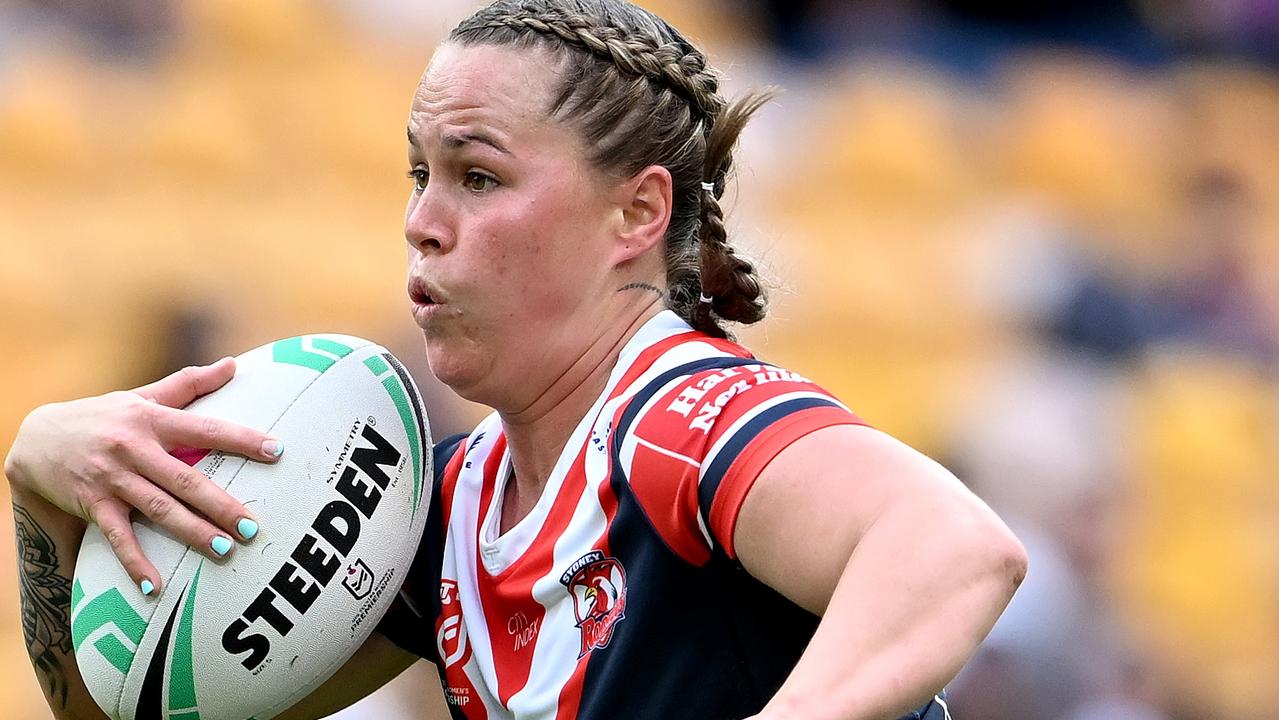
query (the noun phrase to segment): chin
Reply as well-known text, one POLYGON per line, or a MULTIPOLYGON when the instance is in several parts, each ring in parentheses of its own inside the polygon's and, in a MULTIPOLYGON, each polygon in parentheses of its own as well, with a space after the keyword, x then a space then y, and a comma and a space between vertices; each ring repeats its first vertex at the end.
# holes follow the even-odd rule
POLYGON ((450 343, 441 343, 426 339, 426 353, 428 364, 433 375, 455 393, 468 401, 484 402, 478 397, 483 394, 480 387, 490 375, 491 362, 477 352, 468 352, 468 348, 460 348, 450 343))

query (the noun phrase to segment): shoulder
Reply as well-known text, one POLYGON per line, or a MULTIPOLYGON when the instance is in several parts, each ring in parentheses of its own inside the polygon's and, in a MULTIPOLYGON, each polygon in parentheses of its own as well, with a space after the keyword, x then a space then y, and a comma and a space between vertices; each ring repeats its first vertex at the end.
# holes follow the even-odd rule
MULTIPOLYGON (((864 423, 828 391, 802 375, 758 360, 739 345, 699 337, 691 342, 702 346, 690 360, 685 346, 669 352, 684 357, 659 359, 619 415, 613 439, 618 467, 636 498, 672 547, 719 546, 732 557, 732 528, 742 502, 754 480, 773 457, 800 438, 832 425, 859 425, 864 423)), ((705 557, 704 551, 683 554, 690 559, 705 557)))
POLYGON ((621 429, 651 442, 686 447, 700 445, 709 450, 711 444, 750 427, 764 428, 785 417, 807 410, 823 410, 856 423, 861 423, 843 403, 823 387, 798 373, 745 356, 725 356, 707 359, 670 378, 646 394, 638 394, 629 411, 635 418, 621 429))
POLYGON ((443 469, 466 443, 469 433, 458 433, 445 438, 436 443, 433 448, 433 467, 437 475, 441 473, 443 469))
POLYGON ((494 412, 469 432, 451 435, 435 443, 433 453, 434 471, 437 482, 447 482, 450 477, 455 477, 462 464, 468 456, 472 456, 479 449, 487 449, 493 445, 493 441, 502 434, 500 419, 494 412))

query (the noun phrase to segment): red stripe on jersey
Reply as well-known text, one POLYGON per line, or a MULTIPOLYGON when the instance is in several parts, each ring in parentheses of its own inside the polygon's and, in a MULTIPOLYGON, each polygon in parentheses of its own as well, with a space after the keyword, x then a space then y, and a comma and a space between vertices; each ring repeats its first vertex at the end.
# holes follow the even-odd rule
MULTIPOLYGON (((556 716, 556 720, 576 720, 580 708, 586 671, 594 652, 587 652, 584 656, 580 657, 572 674, 560 691, 556 716)), ((598 549, 607 557, 612 557, 609 542, 609 530, 612 526, 618 507, 618 499, 612 487, 611 469, 610 476, 604 478, 599 487, 599 499, 606 518, 604 532, 593 546, 598 549)))
MULTIPOLYGON (((629 471, 630 477, 656 478, 653 484, 642 483, 630 486, 658 533, 672 550, 691 563, 701 565, 710 559, 709 550, 697 529, 697 465, 663 454, 640 443, 636 449, 629 471)), ((640 356, 618 386, 625 387, 634 382, 662 354, 682 343, 692 341, 703 342, 722 352, 739 357, 753 357, 746 349, 734 343, 694 331, 681 333, 656 344, 640 356)), ((616 411, 612 422, 615 427, 627 407, 623 406, 616 411)))
POLYGON ((710 551, 697 526, 699 465, 695 458, 681 459, 659 451, 642 443, 637 443, 629 471, 630 477, 642 479, 629 485, 661 539, 688 563, 700 566, 710 559, 710 551))
MULTIPOLYGON (((491 588, 492 584, 488 574, 484 569, 485 565, 481 549, 481 538, 477 537, 475 545, 475 566, 478 570, 476 579, 480 602, 483 612, 483 620, 488 625, 490 649, 494 656, 498 680, 498 688, 494 688, 499 694, 504 686, 503 669, 497 651, 500 646, 499 638, 505 635, 504 627, 501 635, 494 635, 494 623, 502 604, 491 588)), ((477 509, 478 516, 476 522, 477 532, 482 533, 486 515, 496 491, 497 477, 506 448, 506 438, 503 433, 495 441, 487 457, 483 470, 481 489, 477 509)), ((471 618, 469 622, 475 622, 476 618, 471 618)), ((502 504, 499 500, 499 513, 502 504)))
MULTIPOLYGON (((455 707, 460 707, 467 720, 487 720, 487 711, 474 683, 464 670, 471 658, 470 639, 465 638, 467 646, 461 658, 445 666, 446 698, 455 707)), ((474 438, 468 438, 465 445, 456 452, 446 471, 442 495, 446 498, 443 511, 446 528, 451 518, 452 502, 465 460, 474 438)), ((495 474, 496 464, 500 462, 505 446, 505 437, 499 436, 494 442, 493 449, 485 464, 485 477, 495 474)), ((440 619, 437 623, 437 638, 442 638, 441 630, 444 623, 453 617, 442 608, 440 619)), ((492 494, 492 486, 486 482, 479 507, 483 508, 492 494)), ((446 582, 441 588, 442 604, 449 589, 446 582)), ((462 621, 459 607, 456 617, 457 621, 462 621)), ((454 581, 453 592, 458 593, 457 585, 454 581)))
MULTIPOLYGON (((591 444, 583 447, 567 470, 553 504, 536 536, 522 555, 495 576, 482 571, 478 584, 486 620, 498 683, 497 696, 502 705, 507 706, 511 697, 527 685, 539 630, 544 620, 545 608, 533 598, 533 585, 553 570, 555 541, 568 528, 586 485, 585 456, 591 444)), ((698 333, 684 332, 659 342, 643 351, 611 391, 606 401, 611 401, 624 391, 663 354, 672 348, 693 338, 698 333)), ((485 469, 484 489, 480 502, 481 526, 497 484, 497 465, 485 469)), ((615 497, 611 509, 604 507, 610 521, 616 510, 615 497)), ((503 448, 495 447, 489 457, 501 458, 503 448)), ((484 568, 482 557, 477 557, 477 567, 484 568)))
MULTIPOLYGON (((527 684, 539 630, 544 621, 545 607, 533 598, 533 585, 551 572, 554 565, 554 542, 568 527, 585 486, 584 447, 567 471, 560 489, 537 535, 523 554, 498 574, 480 573, 479 586, 489 630, 490 640, 498 682, 498 697, 503 706, 527 684)), ((486 476, 485 486, 491 484, 486 476)))
MULTIPOLYGON (((579 659, 573 673, 560 691, 556 720, 576 720, 581 704, 586 669, 593 653, 588 653, 579 659)), ((605 516, 605 530, 594 546, 607 557, 611 556, 609 533, 618 509, 619 501, 613 488, 612 467, 610 462, 609 474, 601 481, 598 491, 600 504, 605 516)), ((672 347, 701 333, 683 333, 655 345, 647 352, 643 353, 614 391, 614 397, 625 390, 647 370, 658 357, 672 347)), ((616 427, 620 418, 626 407, 624 402, 615 412, 611 421, 611 427, 616 427)))
POLYGON ((847 424, 862 425, 862 421, 844 409, 831 407, 818 407, 800 411, 780 419, 771 425, 743 449, 729 467, 720 483, 711 507, 709 529, 730 558, 736 559, 733 532, 743 503, 755 481, 770 462, 783 450, 804 436, 826 427, 847 424))
POLYGON ((448 528, 450 520, 454 494, 464 460, 470 448, 470 444, 475 441, 470 437, 466 437, 455 451, 443 471, 440 496, 442 501, 441 508, 443 527, 448 528))
POLYGON ((458 586, 456 582, 445 580, 439 589, 441 600, 441 611, 435 622, 437 650, 441 657, 441 663, 445 668, 445 697, 449 705, 460 708, 467 720, 487 720, 487 710, 475 685, 465 671, 466 665, 472 661, 471 641, 465 633, 465 624, 461 613, 458 586))
MULTIPOLYGON (((748 365, 734 368, 709 370, 693 374, 665 393, 635 423, 631 432, 636 440, 635 449, 627 470, 631 490, 660 537, 675 552, 688 562, 700 566, 709 560, 711 550, 699 528, 699 500, 698 489, 701 464, 713 443, 713 438, 691 426, 699 418, 700 408, 711 404, 736 384, 753 377, 757 366, 748 365)), ((731 424, 731 419, 717 417, 713 429, 722 433, 725 421, 731 424)), ((731 418, 735 419, 744 410, 729 403, 732 409, 731 418)), ((732 349, 731 343, 721 341, 722 349, 732 349)), ((757 402, 741 403, 753 409, 757 402)))
MULTIPOLYGON (((496 481, 497 473, 506 450, 507 442, 505 435, 501 434, 495 440, 486 460, 483 470, 483 479, 479 501, 477 505, 478 516, 477 521, 477 532, 482 528, 487 511, 490 506, 496 487, 496 481)), ((482 560, 477 554, 477 567, 484 567, 482 560)), ((477 538, 476 546, 478 554, 479 543, 477 538)))

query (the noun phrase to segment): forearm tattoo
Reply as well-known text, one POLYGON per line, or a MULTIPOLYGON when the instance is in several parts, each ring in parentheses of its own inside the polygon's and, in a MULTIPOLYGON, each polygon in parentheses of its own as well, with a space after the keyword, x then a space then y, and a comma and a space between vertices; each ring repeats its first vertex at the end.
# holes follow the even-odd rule
POLYGON ((618 293, 634 289, 639 289, 653 292, 663 297, 665 296, 664 291, 652 284, 644 282, 631 282, 619 288, 618 293))
POLYGON ((50 701, 66 706, 68 687, 62 660, 73 652, 70 619, 71 580, 57 572, 58 563, 57 549, 52 539, 22 506, 14 505, 19 572, 19 584, 22 626, 31 662, 48 685, 50 701))

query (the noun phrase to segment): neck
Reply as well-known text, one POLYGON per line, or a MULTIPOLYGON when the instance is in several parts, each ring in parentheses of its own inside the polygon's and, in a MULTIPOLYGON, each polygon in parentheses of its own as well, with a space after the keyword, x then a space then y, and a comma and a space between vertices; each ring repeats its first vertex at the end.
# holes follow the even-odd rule
POLYGON ((632 309, 627 315, 605 326, 605 330, 525 409, 517 411, 499 411, 515 477, 514 514, 521 518, 536 503, 570 436, 605 387, 624 346, 645 323, 664 309, 661 297, 656 297, 651 301, 632 309))

